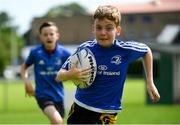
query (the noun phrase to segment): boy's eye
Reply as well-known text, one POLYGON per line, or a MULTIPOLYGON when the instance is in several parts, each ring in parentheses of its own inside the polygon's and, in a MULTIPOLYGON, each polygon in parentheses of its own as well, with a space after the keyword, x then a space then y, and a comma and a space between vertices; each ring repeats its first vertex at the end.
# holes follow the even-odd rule
POLYGON ((43 37, 52 36, 54 35, 54 33, 45 33, 41 35, 45 36, 43 37))
POLYGON ((106 31, 111 31, 115 28, 113 27, 106 27, 106 29, 105 27, 106 31))
POLYGON ((114 30, 114 27, 104 27, 106 28, 100 27, 96 27, 96 30, 99 31, 103 30, 103 29, 107 31, 111 31, 114 30))
POLYGON ((49 35, 47 34, 41 34, 45 37, 49 35))
POLYGON ((50 33, 50 36, 53 36, 54 34, 55 33, 50 33))
POLYGON ((102 27, 96 27, 96 30, 100 31, 101 29, 102 31, 102 27))

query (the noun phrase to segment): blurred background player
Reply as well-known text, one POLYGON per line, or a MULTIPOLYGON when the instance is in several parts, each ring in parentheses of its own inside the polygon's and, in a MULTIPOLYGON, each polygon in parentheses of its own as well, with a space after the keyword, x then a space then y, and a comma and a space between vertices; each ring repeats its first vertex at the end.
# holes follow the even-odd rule
MULTIPOLYGON (((96 59, 97 65, 97 72, 95 80, 89 88, 83 89, 77 88, 75 96, 75 102, 72 106, 68 117, 67 124, 111 124, 115 123, 117 117, 117 113, 121 111, 122 107, 121 103, 124 85, 129 62, 130 63, 136 60, 141 57, 143 57, 144 67, 146 75, 147 90, 153 102, 157 102, 160 98, 158 91, 153 81, 153 74, 152 53, 149 47, 145 44, 132 41, 128 41, 124 42, 115 38, 118 34, 119 36, 121 32, 120 20, 121 22, 121 15, 118 9, 112 6, 107 5, 103 6, 99 6, 95 12, 94 17, 94 22, 93 31, 95 35, 95 39, 91 41, 88 41, 82 44, 79 48, 87 47, 91 50, 94 55, 96 59)), ((64 80, 75 79, 83 81, 91 71, 87 69, 77 69, 77 66, 75 65, 70 69, 68 69, 68 62, 61 68, 56 78, 57 81, 64 80)))
POLYGON ((62 65, 70 55, 70 52, 66 50, 63 46, 59 45, 57 42, 59 39, 60 35, 57 27, 55 23, 53 22, 45 22, 40 26, 39 31, 40 40, 42 43, 31 49, 30 53, 25 62, 25 63, 22 64, 21 69, 21 77, 25 87, 25 94, 31 97, 31 96, 35 96, 37 102, 39 106, 47 117, 48 117, 52 125, 53 124, 63 124, 63 119, 65 114, 64 107, 64 90, 63 85, 61 81, 57 82, 55 81, 55 77, 58 71, 61 67, 62 65), (35 90, 33 87, 31 83, 28 78, 28 68, 32 65, 34 65, 35 81, 35 90))

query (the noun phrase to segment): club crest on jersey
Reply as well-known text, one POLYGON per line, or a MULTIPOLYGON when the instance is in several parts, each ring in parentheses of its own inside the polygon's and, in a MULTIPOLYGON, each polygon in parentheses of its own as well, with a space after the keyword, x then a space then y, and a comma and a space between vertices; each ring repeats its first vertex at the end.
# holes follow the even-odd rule
POLYGON ((61 65, 62 63, 61 59, 57 59, 55 63, 57 65, 61 65))
POLYGON ((117 55, 111 58, 111 63, 113 63, 117 65, 119 65, 121 62, 121 56, 119 55, 117 55))

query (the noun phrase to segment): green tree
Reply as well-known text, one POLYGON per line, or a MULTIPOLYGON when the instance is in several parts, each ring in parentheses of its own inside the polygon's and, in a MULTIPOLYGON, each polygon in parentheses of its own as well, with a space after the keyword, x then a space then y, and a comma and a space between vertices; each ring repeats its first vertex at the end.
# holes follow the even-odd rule
POLYGON ((12 26, 11 23, 11 19, 8 15, 8 14, 4 12, 0 12, 0 48, 1 52, 0 57, 0 76, 2 76, 4 70, 7 65, 11 65, 12 61, 11 56, 12 52, 11 51, 12 45, 15 45, 13 44, 12 43, 12 42, 16 42, 17 48, 17 57, 20 57, 20 51, 23 45, 22 38, 22 37, 17 34, 17 28, 16 26, 12 26))
POLYGON ((86 9, 77 3, 75 2, 72 3, 64 5, 61 5, 51 8, 45 16, 52 17, 62 16, 66 16, 81 15, 86 15, 87 13, 86 9))

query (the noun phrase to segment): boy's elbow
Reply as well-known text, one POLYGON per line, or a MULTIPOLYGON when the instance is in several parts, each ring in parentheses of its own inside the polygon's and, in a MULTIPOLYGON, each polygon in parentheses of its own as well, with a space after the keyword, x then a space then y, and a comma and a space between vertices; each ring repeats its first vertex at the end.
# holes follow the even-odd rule
POLYGON ((55 81, 58 82, 60 81, 58 73, 55 78, 55 81))
POLYGON ((63 81, 62 76, 62 69, 60 69, 60 70, 57 74, 55 78, 55 80, 56 82, 63 81))
POLYGON ((67 77, 67 70, 63 69, 60 69, 55 78, 55 81, 59 82, 60 81, 64 81, 68 80, 67 77))
POLYGON ((20 68, 20 77, 23 78, 25 76, 27 68, 27 66, 23 63, 20 68))
POLYGON ((150 47, 148 47, 148 49, 147 53, 151 55, 152 55, 152 51, 150 47))

